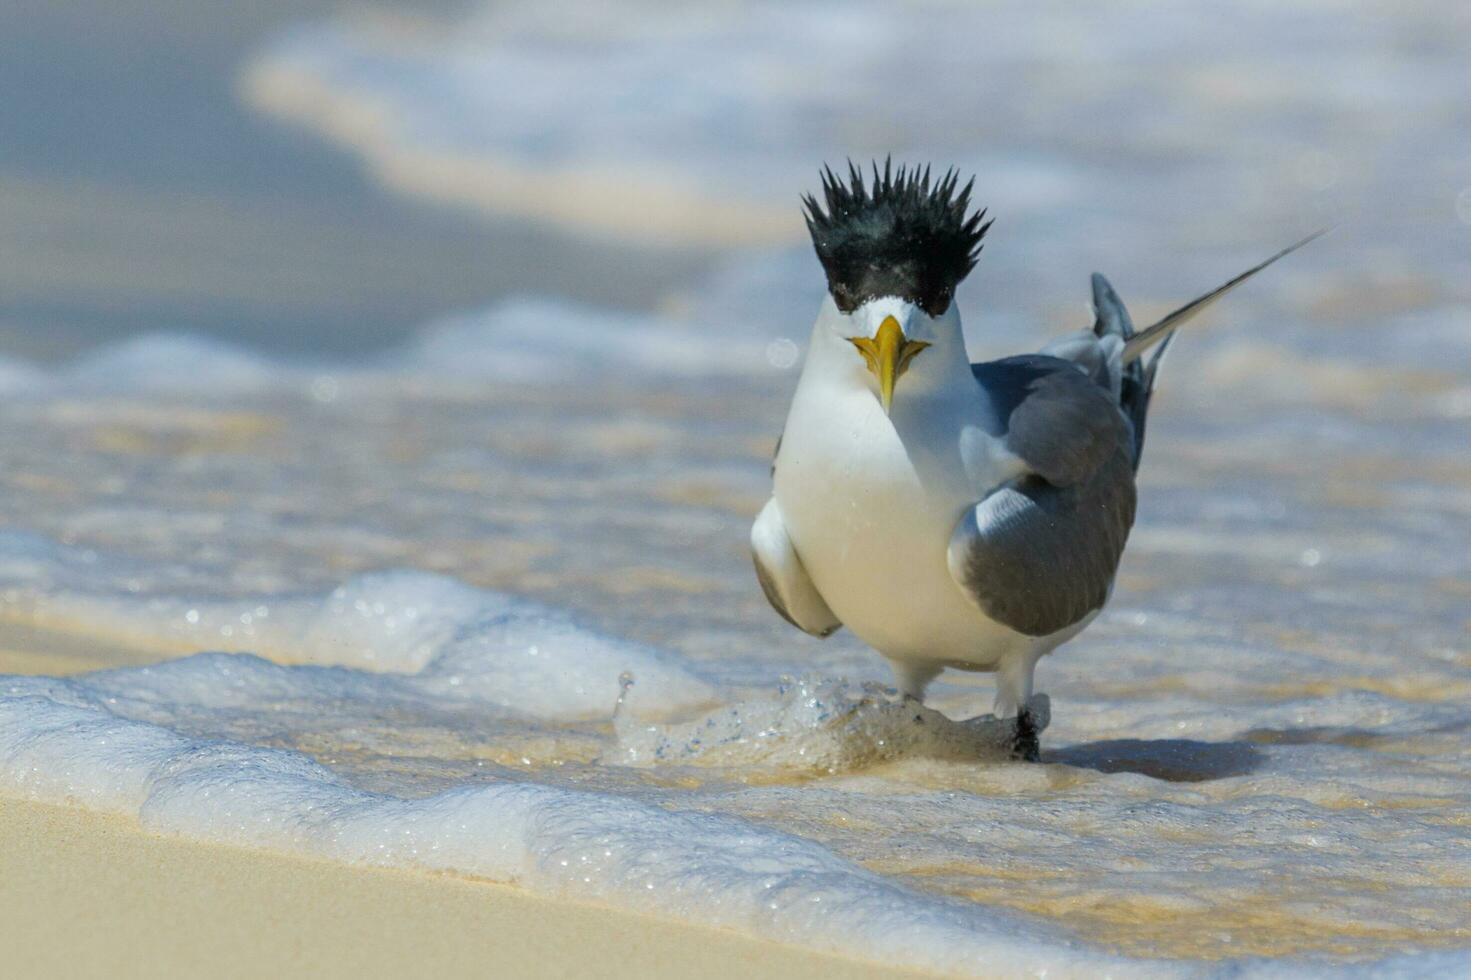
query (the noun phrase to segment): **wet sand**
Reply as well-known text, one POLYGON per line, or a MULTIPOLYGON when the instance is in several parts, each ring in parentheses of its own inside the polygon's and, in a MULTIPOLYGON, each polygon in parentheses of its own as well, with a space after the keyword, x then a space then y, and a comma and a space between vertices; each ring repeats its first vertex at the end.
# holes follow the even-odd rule
MULTIPOLYGON (((0 797, 0 974, 15 978, 309 977, 366 979, 410 976, 550 978, 557 977, 824 977, 886 980, 934 974, 872 965, 719 930, 677 923, 585 903, 537 896, 511 886, 453 876, 361 867, 152 834, 123 816, 0 797)), ((84 639, 7 624, 0 632, 0 673, 68 674, 140 660, 139 655, 84 639)))
POLYGON ((577 976, 626 977, 904 978, 929 974, 871 966, 715 930, 671 923, 596 906, 538 898, 508 886, 451 877, 361 868, 151 835, 124 818, 0 798, 0 944, 5 950, 5 973, 13 977, 260 977, 377 978, 419 976, 548 978, 577 976))

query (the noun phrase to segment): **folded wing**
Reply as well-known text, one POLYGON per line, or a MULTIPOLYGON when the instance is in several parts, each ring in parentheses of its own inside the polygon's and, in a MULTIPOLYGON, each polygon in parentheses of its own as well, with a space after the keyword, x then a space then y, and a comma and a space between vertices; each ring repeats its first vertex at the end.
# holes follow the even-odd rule
POLYGON ((788 622, 807 633, 825 638, 841 627, 841 623, 833 613, 808 575, 788 536, 776 499, 770 499, 760 513, 752 527, 751 540, 752 554, 758 580, 770 604, 788 622))
POLYGON ((1027 474, 990 491, 961 517, 951 537, 947 557, 953 579, 989 617, 1029 636, 1046 636, 1078 623, 1106 603, 1135 512, 1134 433, 1113 392, 1072 362, 1045 355, 1029 355, 971 366, 977 382, 987 389, 1002 425, 1006 448, 1026 464, 1027 474))

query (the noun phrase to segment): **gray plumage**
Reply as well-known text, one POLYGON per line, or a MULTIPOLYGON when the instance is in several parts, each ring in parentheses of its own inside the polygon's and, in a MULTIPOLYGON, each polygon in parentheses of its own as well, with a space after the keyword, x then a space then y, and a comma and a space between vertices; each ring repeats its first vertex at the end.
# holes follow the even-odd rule
POLYGON ((972 365, 973 375, 991 397, 1009 450, 1025 461, 1029 474, 996 489, 963 516, 952 537, 948 553, 953 576, 988 616, 1028 636, 1046 636, 1076 624, 1101 607, 1107 599, 1135 512, 1135 429, 1110 391, 1072 362, 1044 355, 1028 355, 972 365))
POLYGON ((1025 462, 1029 474, 995 489, 962 517, 952 536, 947 556, 953 577, 989 617, 1029 636, 1047 636, 1079 623, 1106 603, 1134 517, 1136 500, 1134 475, 1141 459, 1149 405, 1160 365, 1178 327, 1235 287, 1325 232, 1320 231, 1281 251, 1138 333, 1127 310, 1103 275, 1093 274, 1094 340, 1085 333, 1052 348, 1065 357, 1037 354, 972 365, 972 374, 992 400, 1007 448, 1025 462))

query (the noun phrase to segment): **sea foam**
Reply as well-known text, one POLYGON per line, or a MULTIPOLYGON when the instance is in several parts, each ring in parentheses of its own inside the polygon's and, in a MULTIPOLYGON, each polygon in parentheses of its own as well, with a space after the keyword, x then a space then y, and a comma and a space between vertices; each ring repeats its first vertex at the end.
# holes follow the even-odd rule
MULTIPOLYGON (((360 576, 323 599, 256 599, 236 604, 182 600, 166 608, 154 600, 105 595, 111 562, 29 536, 0 535, 0 579, 12 617, 22 607, 35 622, 147 644, 150 621, 157 637, 249 641, 299 661, 293 666, 246 653, 211 653, 68 678, 0 676, 0 791, 134 816, 152 830, 356 862, 438 870, 520 884, 544 893, 577 895, 896 963, 925 963, 961 972, 1027 969, 1082 976, 1098 967, 1099 955, 1024 919, 913 891, 851 863, 812 841, 735 817, 686 809, 663 800, 540 783, 531 759, 519 774, 482 767, 498 734, 525 748, 525 723, 620 717, 603 764, 649 763, 633 745, 661 727, 651 717, 695 710, 718 697, 716 688, 672 654, 587 630, 545 607, 431 575, 403 572, 360 576), (445 759, 437 779, 397 775, 376 762, 408 741, 445 759)), ((899 754, 925 736, 906 719, 951 725, 936 713, 871 693, 860 703, 827 686, 848 733, 832 732, 831 714, 813 708, 815 683, 803 682, 770 703, 752 702, 725 709, 745 725, 761 724, 760 754, 790 740, 778 763, 788 766, 804 755, 830 772, 865 765, 890 738, 899 754)), ((690 744, 689 730, 711 728, 697 720, 663 725, 665 745, 690 744)), ((733 750, 744 736, 727 725, 725 765, 758 762, 733 750)), ((934 744, 960 749, 962 726, 940 733, 934 744)), ((1138 976, 1159 971, 1145 963, 1129 963, 1138 976)))
MULTIPOLYGON (((768 273, 738 255, 712 269, 709 289, 696 283, 679 314, 633 313, 592 307, 552 296, 514 296, 427 323, 398 345, 355 359, 324 363, 275 357, 220 340, 184 333, 143 334, 87 352, 61 365, 46 368, 14 358, 0 358, 0 394, 13 398, 125 399, 142 396, 216 404, 243 397, 295 393, 323 402, 397 387, 463 396, 486 385, 567 383, 606 377, 660 376, 663 380, 750 377, 792 367, 805 331, 787 317, 733 302, 739 292, 771 292, 768 273), (770 344, 780 339, 794 352, 782 362, 771 357, 770 344)), ((785 280, 808 270, 806 256, 777 253, 785 280)), ((810 306, 818 300, 811 290, 788 289, 810 306)))
MULTIPOLYGON (((644 703, 669 713, 710 702, 716 696, 712 685, 670 653, 581 627, 562 612, 506 594, 475 589, 447 577, 409 570, 360 575, 323 597, 284 595, 228 600, 181 597, 136 597, 87 586, 88 578, 99 583, 122 572, 90 552, 60 547, 36 536, 0 533, 0 583, 12 615, 34 625, 120 640, 133 646, 259 652, 293 663, 345 667, 404 676, 385 679, 385 689, 415 690, 424 697, 496 704, 526 716, 557 719, 609 716, 620 697, 619 677, 626 673, 639 678, 638 695, 627 707, 637 713, 644 703)), ((203 693, 218 679, 206 675, 196 686, 203 693)), ((153 677, 178 679, 178 667, 153 677)))
MULTIPOLYGON (((1458 730, 1464 710, 1359 692, 1220 709, 1185 697, 1147 710, 1128 700, 1073 698, 1067 730, 1095 737, 1048 753, 1054 767, 1005 764, 1011 724, 986 716, 960 722, 877 687, 813 675, 783 681, 775 692, 733 686, 677 654, 593 630, 546 606, 421 571, 360 574, 327 594, 204 599, 139 594, 173 580, 168 569, 22 534, 0 534, 0 609, 6 619, 145 647, 254 649, 270 654, 210 652, 72 677, 0 677, 0 793, 134 816, 151 830, 352 862, 453 872, 638 909, 871 959, 968 975, 1209 975, 1202 963, 1125 957, 1073 935, 1002 884, 1035 876, 1040 898, 1057 889, 1056 874, 1095 884, 1070 900, 1085 917, 1093 901, 1132 903, 1142 916, 1220 913, 1220 930, 1242 927, 1213 900, 1253 886, 1261 853, 1301 874, 1304 895, 1325 894, 1360 921, 1374 912, 1327 884, 1354 873, 1418 892, 1431 863, 1453 878, 1469 867, 1442 830, 1385 816, 1386 803, 1412 812, 1467 793, 1464 778, 1431 761, 1388 767, 1354 747, 1366 739, 1439 751, 1426 732, 1458 730), (989 902, 915 884, 975 874, 989 902), (1224 848, 1219 866, 1203 872, 1188 839, 1224 848), (1096 740, 1109 730, 1130 730, 1141 742, 1096 740), (922 872, 894 876, 863 865, 869 861, 922 872)), ((1436 955, 1389 960, 1367 975, 1409 975, 1455 962, 1436 955)), ((1243 977, 1276 967, 1238 959, 1218 972, 1243 977)), ((1280 916, 1298 916, 1290 894, 1270 899, 1280 916)), ((1299 976, 1331 968, 1327 961, 1293 961, 1299 976)), ((1045 726, 1050 704, 1040 695, 1030 706, 1045 726)))
MULTIPOLYGON (((511 366, 485 354, 513 344, 514 324, 538 322, 555 348, 555 313, 513 303, 487 327, 439 328, 373 361, 296 366, 160 336, 49 371, 25 370, 4 452, 11 520, 49 533, 0 532, 0 617, 38 632, 76 634, 162 662, 63 679, 7 678, 3 686, 4 792, 137 814, 149 826, 217 840, 481 875, 899 963, 984 974, 993 964, 1089 974, 1103 969, 1251 974, 1250 955, 1287 959, 1296 974, 1459 940, 1471 867, 1457 813, 1465 807, 1464 553, 1443 530, 1468 512, 1437 403, 1396 387, 1369 390, 1376 413, 1343 414, 1321 389, 1279 400, 1251 373, 1197 375, 1205 405, 1178 401, 1154 450, 1120 593, 1084 638, 1041 666, 1055 710, 1040 767, 1005 763, 1007 725, 979 715, 990 693, 941 680, 924 710, 871 686, 883 664, 843 633, 822 644, 789 634, 760 606, 740 544, 769 468, 770 422, 710 407, 708 391, 654 353, 599 370, 619 331, 597 332, 589 310, 561 385, 535 390, 511 366), (505 398, 561 404, 529 432, 505 423, 505 398), (465 582, 526 580, 579 614, 465 582), (802 869, 791 878, 738 875, 742 862, 769 851, 802 869), (482 569, 454 577, 402 567, 340 576, 341 565, 482 569), (194 359, 219 388, 173 384, 194 359), (628 636, 668 636, 678 652, 628 636), (1170 450, 1210 443, 1208 458, 1170 450)), ((746 261, 700 301, 729 308, 744 276, 783 289, 785 259, 746 261)), ((1399 955, 1371 975, 1416 975, 1423 960, 1399 955)), ((714 378, 724 335, 706 338, 714 378)), ((1423 968, 1455 962, 1430 952, 1423 968)))
MULTIPOLYGON (((947 969, 971 971, 1045 971, 1052 975, 1096 975, 1098 953, 1079 949, 1018 920, 911 892, 863 870, 810 842, 732 818, 666 808, 610 795, 570 791, 528 782, 482 781, 415 800, 361 791, 299 753, 188 737, 158 725, 122 719, 107 710, 109 683, 41 681, 0 677, 0 785, 6 792, 54 802, 80 802, 97 809, 137 816, 151 829, 204 839, 319 855, 352 862, 447 871, 518 884, 546 893, 594 897, 682 918, 894 962, 928 962, 947 969)), ((1132 975, 1171 974, 1132 962, 1132 975)))

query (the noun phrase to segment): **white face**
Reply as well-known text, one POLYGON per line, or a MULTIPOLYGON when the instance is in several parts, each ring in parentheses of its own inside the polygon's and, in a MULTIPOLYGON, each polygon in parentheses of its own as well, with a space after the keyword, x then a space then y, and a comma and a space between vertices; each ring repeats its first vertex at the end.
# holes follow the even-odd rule
POLYGON ((908 394, 931 390, 951 375, 957 363, 969 371, 958 314, 953 303, 940 317, 931 317, 918 306, 897 297, 882 297, 866 302, 849 314, 843 314, 828 296, 819 317, 819 332, 827 327, 829 358, 850 368, 856 381, 869 385, 887 412, 908 394))

